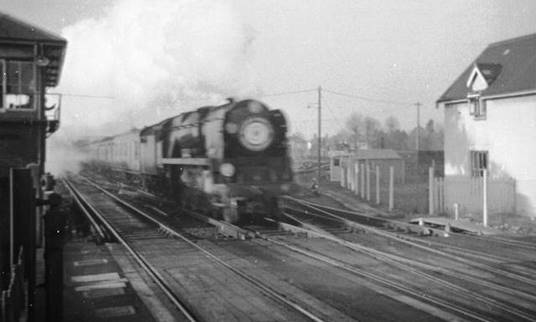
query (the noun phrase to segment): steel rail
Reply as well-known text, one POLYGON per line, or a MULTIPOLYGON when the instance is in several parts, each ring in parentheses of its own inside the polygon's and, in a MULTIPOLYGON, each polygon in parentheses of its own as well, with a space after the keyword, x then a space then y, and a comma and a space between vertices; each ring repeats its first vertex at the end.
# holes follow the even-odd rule
MULTIPOLYGON (((412 236, 404 236, 405 239, 424 244, 429 246, 434 245, 441 248, 445 251, 453 250, 449 252, 456 254, 456 253, 498 264, 503 263, 505 258, 488 254, 473 250, 461 248, 461 247, 449 245, 428 240, 426 240, 410 237, 412 236)), ((326 217, 322 215, 309 212, 306 215, 320 218, 324 220, 328 220, 336 222, 341 223, 340 219, 331 217, 326 217)), ((297 212, 301 212, 304 210, 292 207, 286 206, 284 208, 291 211, 297 212)))
POLYGON ((98 235, 97 240, 97 242, 105 241, 107 239, 105 234, 101 227, 100 226, 91 215, 84 206, 79 197, 80 197, 67 179, 62 179, 63 182, 65 186, 69 191, 78 205, 80 209, 84 214, 96 231, 98 235))
MULTIPOLYGON (((505 258, 476 250, 466 249, 453 245, 446 244, 441 242, 420 239, 409 236, 404 236, 405 239, 430 246, 433 245, 443 249, 443 251, 448 251, 453 254, 460 254, 463 256, 479 259, 497 264, 500 264, 504 262, 505 258)), ((289 200, 299 203, 304 203, 309 206, 313 206, 323 210, 331 210, 339 213, 343 213, 351 215, 355 215, 370 218, 370 216, 358 214, 355 212, 319 205, 315 203, 304 200, 287 198, 289 200)), ((482 237, 460 233, 454 233, 450 233, 461 236, 464 238, 484 240, 482 237)), ((536 249, 536 247, 532 248, 526 246, 527 242, 520 246, 530 250, 536 249)), ((484 241, 492 240, 494 242, 496 237, 487 237, 484 241)), ((378 218, 378 221, 391 222, 390 220, 382 218, 378 218)), ((516 246, 518 244, 505 242, 503 244, 516 246)), ((427 227, 426 229, 437 231, 442 231, 436 229, 427 227)), ((536 270, 528 268, 528 270, 536 273, 536 270)), ((394 221, 394 223, 398 224, 401 222, 394 221)), ((333 220, 339 220, 334 218, 333 218, 333 220)), ((412 226, 416 225, 406 224, 412 226)), ((516 260, 514 257, 512 260, 516 260)), ((317 215, 315 214, 310 214, 311 215, 317 215)))
MULTIPOLYGON (((454 305, 432 295, 421 293, 410 288, 401 283, 391 280, 355 267, 346 263, 318 253, 288 244, 284 242, 259 234, 261 238, 274 244, 288 249, 292 251, 330 265, 359 276, 366 278, 397 290, 404 293, 420 299, 425 302, 435 304, 442 307, 479 321, 490 321, 489 319, 478 314, 470 311, 460 306, 454 305)), ((310 231, 314 234, 317 232, 310 231)))
MULTIPOLYGON (((430 247, 422 244, 422 241, 415 241, 414 238, 397 234, 379 229, 355 222, 337 215, 330 213, 330 212, 311 205, 303 205, 337 219, 348 226, 348 227, 362 229, 373 233, 377 235, 401 242, 420 249, 464 263, 471 266, 479 268, 498 275, 505 276, 512 279, 532 285, 536 286, 536 281, 530 278, 518 274, 495 268, 485 264, 474 262, 465 258, 430 247)), ((300 203, 301 202, 293 198, 296 202, 300 203)))
MULTIPOLYGON (((519 309, 509 306, 489 297, 478 294, 468 289, 444 280, 422 271, 418 270, 414 266, 424 269, 430 270, 461 279, 483 286, 510 294, 523 297, 529 300, 536 301, 536 296, 510 288, 476 279, 469 276, 465 276, 455 275, 450 271, 412 260, 357 244, 338 237, 330 233, 308 228, 303 228, 295 227, 312 235, 330 240, 353 250, 364 253, 378 260, 389 263, 397 267, 425 278, 433 282, 437 283, 454 291, 458 291, 466 293, 468 297, 476 298, 487 305, 494 306, 502 310, 531 321, 536 321, 535 317, 519 309)), ((288 227, 291 224, 283 224, 288 227)), ((294 216, 292 220, 297 220, 294 216)))
MULTIPOLYGON (((495 242, 504 244, 509 245, 511 245, 535 251, 536 249, 536 244, 530 242, 517 240, 505 237, 494 236, 490 236, 486 238, 488 239, 486 240, 491 240, 495 242)), ((479 238, 476 236, 470 236, 473 238, 479 238)))
MULTIPOLYGON (((409 294, 425 300, 426 302, 436 304, 479 321, 490 321, 485 318, 442 300, 429 295, 422 294, 407 287, 402 284, 395 282, 389 280, 371 273, 360 270, 349 265, 321 255, 289 245, 264 236, 261 238, 307 256, 343 269, 352 273, 368 278, 409 294)), ((297 305, 261 283, 257 284, 257 280, 226 263, 214 255, 175 231, 174 229, 162 223, 155 219, 150 215, 140 210, 136 207, 116 196, 94 183, 90 181, 89 182, 95 187, 130 210, 135 212, 157 225, 161 230, 165 231, 169 234, 179 238, 201 251, 206 255, 255 285, 263 287, 261 289, 269 294, 274 295, 279 299, 293 307, 297 305)), ((314 321, 324 321, 301 308, 297 310, 304 314, 314 321)))
POLYGON ((174 304, 187 320, 193 322, 200 321, 187 307, 171 289, 166 284, 163 278, 157 270, 146 260, 144 256, 135 251, 126 241, 100 213, 100 212, 91 205, 81 194, 77 189, 73 186, 70 188, 78 194, 75 198, 80 198, 92 212, 96 216, 101 220, 106 227, 114 236, 128 251, 136 261, 148 274, 164 293, 170 301, 174 304))
POLYGON ((184 236, 171 227, 157 220, 150 215, 102 188, 95 183, 88 181, 92 185, 123 206, 130 210, 147 219, 158 226, 161 229, 169 234, 178 238, 184 241, 204 254, 216 262, 225 267, 250 283, 272 298, 291 307, 313 321, 317 322, 321 322, 325 321, 284 296, 280 294, 256 279, 227 263, 218 257, 184 236))
MULTIPOLYGON (((406 223, 405 223, 384 218, 380 218, 367 215, 358 210, 350 210, 340 209, 332 207, 322 205, 309 201, 305 200, 301 200, 287 196, 286 197, 290 200, 299 200, 299 202, 305 203, 327 210, 331 210, 351 215, 364 217, 369 218, 374 218, 386 222, 391 222, 395 224, 402 224, 411 225, 406 223)), ((490 241, 501 244, 519 246, 517 247, 525 248, 529 250, 536 250, 536 244, 531 242, 521 241, 509 238, 496 236, 489 236, 485 237, 485 241, 490 241)), ((484 240, 484 237, 472 234, 453 232, 449 233, 455 235, 459 235, 469 239, 484 240)), ((433 228, 426 227, 433 230, 442 231, 433 228)))
MULTIPOLYGON (((331 234, 335 238, 334 241, 357 251, 362 251, 367 253, 372 256, 379 256, 384 257, 392 261, 395 261, 419 267, 419 268, 441 273, 441 274, 464 280, 470 282, 512 295, 522 297, 528 300, 535 301, 536 303, 536 295, 494 283, 475 278, 458 269, 453 269, 458 273, 436 266, 435 266, 414 260, 407 259, 400 256, 370 248, 344 239, 331 234)), ((292 220, 297 220, 293 215, 292 220)), ((313 224, 306 224, 310 226, 313 224)))

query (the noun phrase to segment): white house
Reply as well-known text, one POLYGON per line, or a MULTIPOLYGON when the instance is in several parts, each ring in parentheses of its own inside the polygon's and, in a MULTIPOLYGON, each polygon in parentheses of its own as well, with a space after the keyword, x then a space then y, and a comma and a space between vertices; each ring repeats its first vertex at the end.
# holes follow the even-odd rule
POLYGON ((452 203, 462 201, 467 211, 476 211, 482 210, 481 195, 460 183, 474 181, 482 177, 484 168, 489 172, 488 194, 491 205, 491 212, 511 212, 536 217, 536 138, 536 34, 526 36, 490 44, 444 93, 437 102, 438 106, 444 108, 445 122, 445 166, 445 204, 448 209, 452 203), (504 178, 514 179, 509 181, 504 178))

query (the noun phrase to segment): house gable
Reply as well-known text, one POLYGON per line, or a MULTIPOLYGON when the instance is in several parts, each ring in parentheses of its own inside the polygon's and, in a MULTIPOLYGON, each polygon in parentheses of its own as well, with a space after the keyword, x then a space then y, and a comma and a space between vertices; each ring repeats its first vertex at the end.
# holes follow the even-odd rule
POLYGON ((465 100, 470 92, 474 92, 473 87, 478 88, 482 97, 510 95, 516 93, 536 92, 536 34, 530 35, 490 44, 475 60, 452 84, 438 100, 437 103, 465 100), (474 74, 478 74, 477 78, 474 74))
POLYGON ((488 84, 486 80, 476 65, 467 80, 467 82, 466 86, 471 90, 475 92, 478 92, 484 90, 488 88, 488 84))

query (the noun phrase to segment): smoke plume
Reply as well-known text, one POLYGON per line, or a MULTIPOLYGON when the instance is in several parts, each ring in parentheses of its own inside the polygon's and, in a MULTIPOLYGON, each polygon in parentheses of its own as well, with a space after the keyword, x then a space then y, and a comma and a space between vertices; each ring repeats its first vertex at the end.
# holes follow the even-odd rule
POLYGON ((54 146, 65 146, 67 142, 90 136, 107 136, 136 127, 153 124, 165 118, 211 102, 217 102, 228 96, 244 96, 256 91, 250 66, 250 62, 253 33, 242 22, 228 2, 213 0, 119 0, 104 10, 102 16, 81 21, 64 29, 62 34, 68 41, 66 56, 60 87, 56 91, 67 94, 63 97, 61 128, 49 141, 49 162, 54 156, 54 146))

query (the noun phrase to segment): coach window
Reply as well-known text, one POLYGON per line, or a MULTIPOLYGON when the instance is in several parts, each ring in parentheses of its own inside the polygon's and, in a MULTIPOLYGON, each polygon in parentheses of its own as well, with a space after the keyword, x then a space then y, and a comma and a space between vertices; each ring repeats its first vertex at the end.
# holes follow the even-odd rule
POLYGON ((29 110, 34 108, 33 100, 33 96, 35 92, 35 76, 34 65, 32 62, 10 61, 4 62, 3 73, 3 107, 8 109, 17 110, 29 110))

